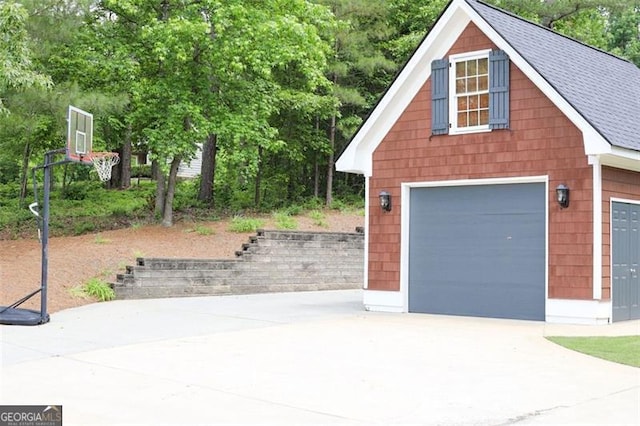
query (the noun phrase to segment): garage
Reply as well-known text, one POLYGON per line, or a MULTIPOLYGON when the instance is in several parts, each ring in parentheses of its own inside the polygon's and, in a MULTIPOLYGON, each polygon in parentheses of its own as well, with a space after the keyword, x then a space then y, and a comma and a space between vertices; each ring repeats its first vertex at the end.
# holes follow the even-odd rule
POLYGON ((534 320, 545 320, 546 183, 541 182, 459 186, 411 187, 409 204, 408 306, 409 312, 534 320))
POLYGON ((611 213, 612 241, 612 279, 613 321, 640 319, 640 205, 613 201, 611 213))

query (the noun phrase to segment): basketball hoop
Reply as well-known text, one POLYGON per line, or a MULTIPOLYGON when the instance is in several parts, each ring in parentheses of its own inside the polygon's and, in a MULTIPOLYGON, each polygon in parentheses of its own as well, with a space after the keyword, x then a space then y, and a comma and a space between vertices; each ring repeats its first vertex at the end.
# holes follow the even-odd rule
POLYGON ((100 180, 104 182, 110 180, 113 166, 119 163, 119 157, 118 153, 112 152, 92 152, 91 155, 91 160, 99 176, 100 180))

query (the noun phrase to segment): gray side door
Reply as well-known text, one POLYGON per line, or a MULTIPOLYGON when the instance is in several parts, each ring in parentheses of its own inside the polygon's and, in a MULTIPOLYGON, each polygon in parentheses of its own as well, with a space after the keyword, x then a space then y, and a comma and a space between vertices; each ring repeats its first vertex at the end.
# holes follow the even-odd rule
POLYGON ((640 319, 640 229, 640 205, 617 202, 612 202, 612 229, 612 283, 613 321, 640 319))
POLYGON ((427 313, 536 320, 545 320, 545 219, 546 187, 544 183, 415 188, 410 191, 409 256, 409 311, 427 313))

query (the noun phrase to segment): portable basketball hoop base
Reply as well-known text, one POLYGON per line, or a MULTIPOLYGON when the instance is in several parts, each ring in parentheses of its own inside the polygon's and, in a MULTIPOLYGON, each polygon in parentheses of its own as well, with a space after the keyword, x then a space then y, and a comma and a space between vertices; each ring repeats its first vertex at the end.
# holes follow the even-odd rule
MULTIPOLYGON (((65 161, 54 162, 54 155, 66 153, 66 148, 46 152, 44 159, 44 164, 34 169, 34 174, 36 169, 43 169, 44 173, 44 181, 42 215, 32 209, 32 212, 40 219, 41 233, 42 258, 41 271, 41 284, 40 288, 7 307, 0 307, 0 324, 9 325, 39 325, 49 322, 50 317, 47 311, 47 290, 48 268, 48 243, 49 221, 50 190, 52 177, 52 166, 69 162, 65 157, 65 161), (29 309, 19 308, 20 305, 30 299, 40 292, 40 311, 29 309)), ((38 194, 33 194, 36 198, 38 194)))
POLYGON ((7 307, 0 306, 0 324, 7 325, 39 325, 49 322, 50 317, 47 311, 48 254, 50 192, 52 180, 52 166, 73 162, 77 162, 87 165, 93 165, 102 181, 109 180, 111 176, 111 168, 120 161, 117 153, 92 153, 92 138, 93 134, 92 115, 76 108, 70 106, 68 114, 68 134, 67 147, 47 152, 44 157, 44 164, 33 169, 34 177, 34 196, 37 200, 29 208, 38 219, 42 250, 41 275, 41 287, 7 307), (44 170, 43 189, 43 201, 41 214, 33 208, 38 205, 36 188, 35 171, 40 169, 44 170), (40 295, 40 311, 18 307, 39 293, 40 295), (54 157, 61 154, 65 154, 65 159, 55 162, 54 157))

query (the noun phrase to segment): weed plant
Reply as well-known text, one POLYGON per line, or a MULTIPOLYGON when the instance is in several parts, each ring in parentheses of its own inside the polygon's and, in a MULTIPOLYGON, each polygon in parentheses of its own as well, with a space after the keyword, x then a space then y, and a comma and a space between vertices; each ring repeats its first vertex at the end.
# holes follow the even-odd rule
POLYGON ((228 230, 232 232, 241 233, 247 233, 254 232, 260 228, 264 225, 264 221, 260 219, 256 218, 236 216, 231 220, 228 230))
POLYGON ((289 214, 285 211, 282 211, 273 213, 273 217, 275 221, 275 225, 277 229, 285 229, 290 230, 297 229, 298 225, 297 221, 289 214))
POLYGON ((313 221, 314 226, 318 226, 326 228, 329 226, 327 221, 326 220, 326 216, 322 211, 318 210, 311 210, 313 211, 309 212, 309 216, 313 221))
POLYGON ((113 289, 103 280, 99 278, 92 278, 82 285, 82 290, 88 295, 96 298, 100 301, 107 301, 115 299, 115 293, 113 289))

